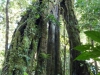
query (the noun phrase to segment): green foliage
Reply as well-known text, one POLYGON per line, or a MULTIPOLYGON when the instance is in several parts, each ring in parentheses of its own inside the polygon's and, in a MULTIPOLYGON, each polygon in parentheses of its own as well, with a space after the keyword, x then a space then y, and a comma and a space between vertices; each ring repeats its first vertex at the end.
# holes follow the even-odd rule
POLYGON ((24 11, 29 4, 29 2, 32 2, 29 0, 17 0, 15 1, 10 1, 10 7, 13 7, 18 9, 19 8, 24 9, 24 11))
POLYGON ((100 75, 100 71, 99 73, 96 75, 100 75))
POLYGON ((100 32, 96 31, 87 31, 85 32, 86 36, 87 36, 93 40, 100 43, 100 32))
POLYGON ((79 27, 83 29, 83 28, 88 29, 89 29, 91 26, 93 30, 94 29, 99 30, 100 25, 99 27, 99 21, 100 19, 98 15, 100 14, 100 9, 99 4, 100 6, 100 1, 98 0, 77 0, 75 6, 77 11, 77 15, 79 19, 79 27), (80 15, 79 16, 79 14, 80 14, 80 15))
POLYGON ((91 45, 81 45, 74 48, 77 50, 83 52, 90 49, 91 45))
POLYGON ((23 45, 26 49, 29 48, 29 42, 30 44, 29 39, 27 36, 24 36, 23 39, 22 43, 23 41, 23 45))
POLYGON ((48 54, 44 53, 40 53, 40 57, 43 59, 47 59, 51 56, 48 54))
POLYGON ((0 75, 1 75, 2 67, 4 60, 4 54, 5 54, 4 50, 0 50, 0 75))
MULTIPOLYGON (((80 45, 82 46, 78 46, 74 48, 82 53, 74 60, 89 60, 91 58, 95 60, 96 60, 100 61, 100 57, 99 59, 100 53, 100 45, 96 45, 94 48, 92 45, 80 45)), ((99 43, 100 43, 100 32, 94 31, 87 31, 85 32, 86 36, 99 43)))
POLYGON ((27 72, 24 72, 24 75, 28 75, 27 72))
POLYGON ((60 23, 55 17, 53 14, 49 14, 47 17, 47 19, 49 19, 52 23, 56 23, 54 24, 60 25, 60 23))

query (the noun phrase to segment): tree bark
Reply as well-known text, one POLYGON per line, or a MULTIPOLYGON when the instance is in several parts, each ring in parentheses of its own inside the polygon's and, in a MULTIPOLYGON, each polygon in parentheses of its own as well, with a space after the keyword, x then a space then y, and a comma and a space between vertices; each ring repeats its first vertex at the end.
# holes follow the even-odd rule
POLYGON ((55 67, 55 59, 54 61, 55 57, 55 25, 54 25, 50 23, 49 22, 50 26, 49 24, 49 27, 48 31, 49 29, 48 34, 48 41, 47 54, 51 55, 50 56, 48 60, 47 61, 47 75, 54 75, 55 67))
POLYGON ((36 6, 36 4, 29 7, 22 17, 21 21, 17 24, 19 24, 16 29, 13 35, 11 44, 5 60, 5 63, 2 71, 2 75, 24 75, 26 73, 30 75, 31 75, 33 68, 33 63, 34 55, 37 49, 37 65, 35 73, 35 75, 62 75, 61 63, 60 58, 60 41, 59 37, 60 35, 59 31, 59 27, 58 23, 59 19, 59 0, 53 0, 53 2, 50 2, 49 9, 47 13, 47 8, 45 8, 47 2, 44 1, 46 0, 39 0, 37 4, 36 6), (48 14, 49 18, 48 16, 48 22, 46 19, 48 14), (49 28, 47 29, 47 23, 49 22, 48 26, 49 28), (48 29, 48 34, 47 36, 47 31, 48 29), (36 9, 33 8, 36 7, 36 9), (38 18, 36 17, 39 16, 38 18), (47 38, 48 37, 48 40, 47 38))
POLYGON ((70 49, 70 75, 90 75, 88 71, 87 64, 86 66, 85 61, 79 61, 75 60, 74 62, 74 60, 80 53, 80 52, 75 50, 74 47, 78 46, 79 44, 80 46, 80 40, 79 31, 77 27, 78 23, 74 13, 73 7, 72 0, 63 0, 61 3, 61 7, 63 7, 64 13, 63 15, 65 16, 63 16, 66 22, 66 27, 69 39, 70 49))
POLYGON ((36 21, 37 19, 35 17, 36 14, 34 14, 31 8, 28 8, 28 9, 24 15, 22 16, 21 21, 17 24, 19 24, 16 29, 12 37, 12 39, 10 47, 7 53, 7 54, 4 64, 1 75, 24 75, 24 73, 26 73, 30 75, 31 75, 33 66, 33 63, 34 53, 37 47, 38 36, 37 35, 38 30, 36 25, 36 21))
POLYGON ((40 19, 40 23, 39 26, 40 30, 39 31, 40 34, 39 37, 40 35, 39 39, 37 53, 37 58, 38 62, 37 60, 37 66, 35 75, 46 75, 46 67, 47 53, 47 25, 45 21, 44 22, 44 18, 43 15, 40 19))
POLYGON ((9 17, 8 12, 9 0, 7 0, 6 5, 6 39, 5 43, 6 41, 5 46, 5 57, 8 51, 6 50, 8 50, 8 46, 9 34, 9 17))
POLYGON ((57 74, 62 75, 62 68, 60 55, 60 30, 59 25, 56 25, 55 31, 56 29, 55 34, 55 68, 56 66, 55 71, 56 74, 54 75, 59 75, 57 74))
POLYGON ((59 0, 53 0, 53 1, 49 3, 50 8, 49 6, 50 16, 53 16, 53 18, 49 20, 48 36, 48 41, 47 54, 51 55, 50 56, 48 60, 47 61, 47 75, 59 75, 57 74, 62 75, 61 63, 60 58, 60 40, 59 36, 60 38, 59 27, 58 23, 59 21, 59 2, 60 4, 59 0))
POLYGON ((47 3, 43 0, 39 0, 39 2, 40 12, 41 10, 40 17, 38 22, 39 24, 38 28, 39 26, 39 39, 37 51, 37 65, 35 73, 35 75, 46 75, 46 61, 48 57, 47 56, 47 21, 46 17, 45 17, 47 13, 45 13, 46 8, 45 7, 47 3), (44 10, 45 11, 41 11, 43 8, 44 10))

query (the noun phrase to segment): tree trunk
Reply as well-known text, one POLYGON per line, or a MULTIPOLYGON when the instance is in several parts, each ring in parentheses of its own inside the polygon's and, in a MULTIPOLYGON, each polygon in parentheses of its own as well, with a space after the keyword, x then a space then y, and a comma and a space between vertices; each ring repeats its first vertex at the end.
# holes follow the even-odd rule
POLYGON ((50 13, 49 11, 50 15, 49 13, 50 17, 54 17, 53 18, 49 20, 48 36, 48 41, 47 54, 51 55, 50 56, 48 60, 47 61, 47 75, 59 75, 57 74, 62 75, 61 63, 60 58, 60 40, 59 36, 60 38, 59 27, 58 23, 59 21, 59 2, 60 4, 59 0, 53 0, 53 1, 49 3, 49 7, 50 5, 49 9, 50 13))
POLYGON ((25 75, 25 73, 29 73, 27 74, 31 75, 33 66, 33 61, 34 53, 37 48, 37 42, 38 38, 37 34, 38 30, 36 27, 37 27, 36 24, 36 20, 37 20, 35 16, 37 14, 34 14, 31 8, 28 8, 28 9, 24 15, 22 16, 21 21, 17 24, 19 24, 16 29, 12 37, 12 39, 11 44, 6 57, 2 71, 1 75, 25 75))
POLYGON ((9 0, 7 0, 6 5, 6 39, 5 43, 6 41, 5 46, 5 57, 8 51, 8 46, 9 34, 9 17, 8 12, 9 4, 9 0))
POLYGON ((90 75, 88 71, 87 64, 86 66, 85 61, 79 61, 75 60, 74 62, 74 60, 80 53, 80 52, 73 49, 75 47, 81 44, 80 43, 79 31, 77 27, 77 25, 78 23, 74 13, 73 7, 72 0, 63 0, 61 3, 62 8, 63 6, 64 14, 63 15, 65 16, 63 16, 66 22, 66 28, 68 33, 70 48, 70 75, 90 75))
POLYGON ((47 75, 54 75, 55 67, 55 59, 54 61, 55 57, 55 25, 54 25, 50 23, 49 22, 50 26, 49 24, 49 27, 48 31, 49 29, 48 34, 48 41, 47 54, 51 55, 50 56, 48 60, 47 61, 47 75))
POLYGON ((56 74, 54 75, 59 75, 57 74, 62 75, 62 68, 61 64, 60 51, 60 32, 59 25, 56 25, 55 31, 56 29, 55 34, 55 68, 56 66, 55 71, 56 74))
POLYGON ((59 13, 58 9, 59 5, 59 0, 53 0, 53 2, 49 2, 50 6, 48 11, 47 13, 47 8, 44 7, 49 3, 44 1, 46 0, 39 0, 39 4, 38 2, 36 6, 36 4, 29 7, 22 17, 21 21, 17 24, 19 24, 15 31, 13 35, 11 44, 5 60, 5 63, 3 68, 2 73, 1 75, 23 75, 27 74, 31 75, 33 68, 33 63, 34 55, 37 49, 37 65, 35 73, 35 75, 62 75, 61 63, 60 58, 60 47, 59 49, 60 42, 59 35, 60 37, 58 21, 59 21, 59 13), (49 23, 48 26, 49 28, 47 29, 47 18, 49 23), (48 37, 47 35, 47 31, 48 29, 48 37), (36 9, 33 8, 36 7, 36 9), (47 16, 48 14, 48 18, 47 16))
POLYGON ((46 61, 48 57, 47 52, 47 23, 46 14, 49 14, 46 12, 45 11, 46 10, 48 9, 46 8, 45 7, 47 3, 47 2, 44 1, 46 0, 39 0, 39 2, 40 12, 41 10, 40 17, 38 22, 39 24, 38 28, 39 26, 39 39, 37 51, 37 65, 35 73, 35 75, 46 75, 46 61), (42 11, 41 12, 42 8, 44 11, 42 11))
POLYGON ((40 35, 39 39, 37 53, 37 58, 38 62, 37 60, 37 66, 36 70, 35 75, 46 75, 46 63, 47 57, 48 59, 46 52, 47 54, 47 25, 45 21, 44 22, 44 17, 41 17, 40 20, 39 29, 40 27, 39 33, 40 33, 39 37, 40 35))

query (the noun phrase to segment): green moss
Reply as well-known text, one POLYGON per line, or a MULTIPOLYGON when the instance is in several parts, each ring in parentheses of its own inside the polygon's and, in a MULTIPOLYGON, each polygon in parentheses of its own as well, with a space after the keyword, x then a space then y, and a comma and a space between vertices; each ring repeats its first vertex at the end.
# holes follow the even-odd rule
POLYGON ((24 36, 23 39, 22 44, 23 42, 24 48, 28 49, 26 48, 29 48, 30 42, 29 38, 27 37, 29 36, 24 36))

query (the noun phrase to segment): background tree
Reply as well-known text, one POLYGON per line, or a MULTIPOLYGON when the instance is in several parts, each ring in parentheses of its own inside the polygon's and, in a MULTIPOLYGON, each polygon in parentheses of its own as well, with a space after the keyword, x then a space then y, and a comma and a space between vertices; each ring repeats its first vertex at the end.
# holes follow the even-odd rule
POLYGON ((75 50, 74 47, 78 46, 79 44, 80 46, 80 40, 79 31, 77 27, 78 22, 74 13, 73 6, 74 8, 72 1, 73 0, 63 0, 61 4, 62 8, 63 6, 64 11, 64 15, 63 15, 66 22, 66 28, 68 33, 70 48, 70 64, 71 62, 70 67, 70 75, 90 75, 88 71, 87 64, 86 66, 85 61, 79 61, 75 60, 74 62, 74 60, 80 53, 80 52, 75 50), (79 65, 82 64, 83 64, 83 66, 79 65))
POLYGON ((8 49, 8 41, 9 37, 8 39, 9 33, 9 19, 8 10, 9 6, 8 8, 9 2, 9 0, 7 0, 6 5, 6 41, 5 48, 6 52, 5 50, 6 53, 8 49))

